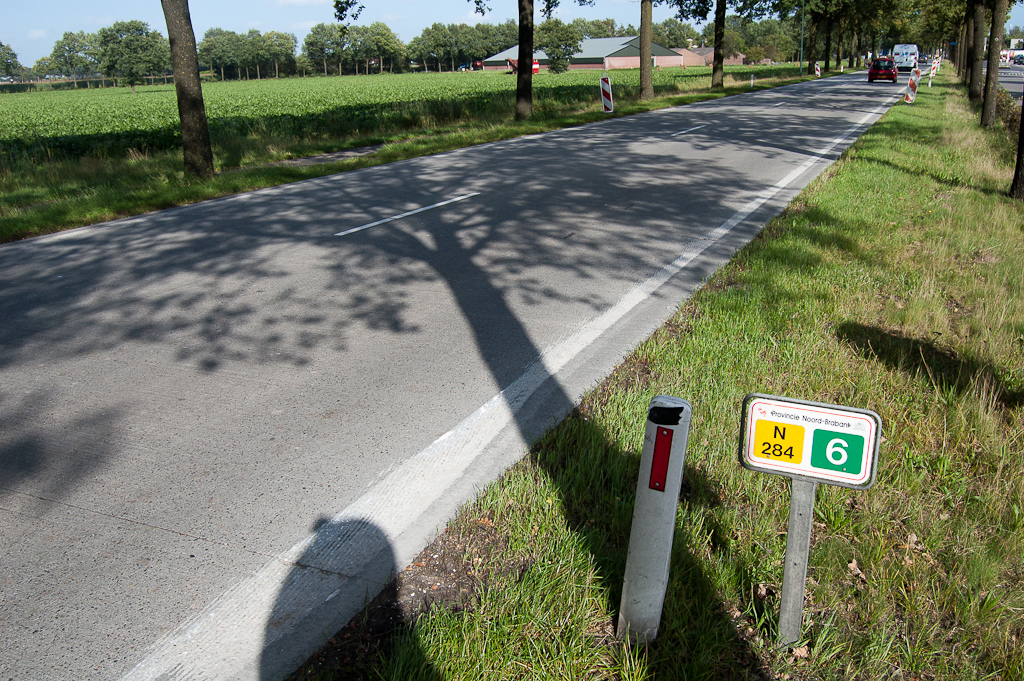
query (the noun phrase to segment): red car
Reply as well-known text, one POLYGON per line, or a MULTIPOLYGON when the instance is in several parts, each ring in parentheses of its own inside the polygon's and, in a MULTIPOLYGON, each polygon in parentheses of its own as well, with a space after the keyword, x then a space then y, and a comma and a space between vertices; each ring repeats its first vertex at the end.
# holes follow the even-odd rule
POLYGON ((878 58, 873 61, 868 72, 868 82, 872 82, 876 80, 890 80, 894 83, 897 83, 898 74, 898 70, 893 59, 889 58, 878 58))

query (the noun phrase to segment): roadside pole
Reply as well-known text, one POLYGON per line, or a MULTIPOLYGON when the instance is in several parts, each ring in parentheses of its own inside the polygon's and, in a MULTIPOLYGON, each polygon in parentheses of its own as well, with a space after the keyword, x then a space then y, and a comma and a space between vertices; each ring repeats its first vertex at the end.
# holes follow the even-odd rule
POLYGON ((618 621, 617 636, 635 643, 649 643, 657 637, 668 580, 673 538, 692 411, 691 404, 679 398, 661 395, 651 400, 647 419, 618 621))
POLYGON ((600 79, 600 86, 604 113, 610 113, 614 112, 614 107, 612 89, 610 79, 606 72, 600 79))

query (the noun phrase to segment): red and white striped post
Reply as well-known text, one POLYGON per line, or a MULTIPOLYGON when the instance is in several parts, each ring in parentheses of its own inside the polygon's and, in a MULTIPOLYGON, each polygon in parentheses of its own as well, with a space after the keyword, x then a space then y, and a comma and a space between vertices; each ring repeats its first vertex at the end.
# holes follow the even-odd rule
POLYGON ((816 77, 820 77, 821 75, 821 68, 820 63, 816 62, 815 65, 815 73, 816 77))
POLYGON ((606 113, 612 113, 614 109, 612 90, 609 77, 606 74, 601 77, 600 82, 603 111, 606 113))
POLYGON ((912 72, 912 74, 908 82, 908 90, 904 98, 904 103, 914 103, 920 80, 922 76, 920 69, 915 68, 912 72))
POLYGON ((672 547, 692 409, 689 403, 679 398, 659 394, 651 400, 647 418, 620 608, 617 631, 618 638, 643 643, 653 641, 657 635, 668 581, 672 547))

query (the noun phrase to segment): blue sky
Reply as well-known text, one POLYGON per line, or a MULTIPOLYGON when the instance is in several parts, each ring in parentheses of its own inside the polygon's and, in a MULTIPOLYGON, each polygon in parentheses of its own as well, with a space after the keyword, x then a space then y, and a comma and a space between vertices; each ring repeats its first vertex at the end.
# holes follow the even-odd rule
MULTIPOLYGON (((116 21, 136 19, 144 21, 166 35, 166 28, 159 0, 136 1, 124 0, 58 0, 33 3, 10 0, 5 3, 0 30, 0 41, 11 46, 23 64, 30 65, 51 52, 53 44, 66 31, 95 31, 116 21)), ((211 26, 241 32, 254 28, 261 31, 278 30, 295 34, 301 42, 312 25, 333 20, 333 0, 190 0, 190 8, 197 39, 211 26)), ((358 23, 386 22, 406 43, 433 22, 474 24, 483 21, 495 23, 515 18, 516 0, 488 0, 493 11, 483 17, 473 13, 473 4, 467 0, 366 0, 366 7, 358 23)), ((566 20, 581 16, 592 19, 611 17, 621 24, 639 25, 639 2, 635 0, 599 0, 594 7, 581 8, 571 0, 563 0, 557 15, 566 20)), ((1024 4, 1017 4, 1011 10, 1010 25, 1024 25, 1024 4)), ((664 7, 655 7, 655 23, 672 16, 671 11, 664 7)))

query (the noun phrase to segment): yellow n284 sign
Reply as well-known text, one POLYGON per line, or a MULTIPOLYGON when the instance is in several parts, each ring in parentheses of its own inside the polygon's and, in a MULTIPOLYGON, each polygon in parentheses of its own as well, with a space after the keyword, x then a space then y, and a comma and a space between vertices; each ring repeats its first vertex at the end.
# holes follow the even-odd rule
POLYGON ((741 439, 741 463, 749 469, 817 482, 865 490, 874 483, 882 420, 872 411, 751 393, 744 401, 743 424, 741 439))

